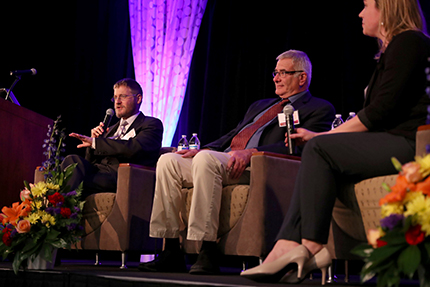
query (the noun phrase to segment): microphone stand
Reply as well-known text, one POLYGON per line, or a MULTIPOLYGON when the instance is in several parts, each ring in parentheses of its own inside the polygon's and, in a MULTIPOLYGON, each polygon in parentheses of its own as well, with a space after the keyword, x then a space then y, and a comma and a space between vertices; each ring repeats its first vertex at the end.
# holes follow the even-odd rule
POLYGON ((13 93, 12 90, 21 78, 20 76, 16 76, 15 81, 14 81, 9 89, 4 89, 7 93, 5 99, 7 101, 10 96, 12 102, 18 105, 20 105, 13 93))

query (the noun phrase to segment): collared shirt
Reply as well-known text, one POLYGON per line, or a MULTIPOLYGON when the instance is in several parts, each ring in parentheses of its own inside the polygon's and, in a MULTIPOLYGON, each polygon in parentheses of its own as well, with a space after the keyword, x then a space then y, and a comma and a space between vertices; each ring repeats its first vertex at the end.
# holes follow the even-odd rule
MULTIPOLYGON (((139 112, 133 115, 126 119, 121 118, 119 125, 119 127, 120 127, 124 120, 127 121, 127 125, 125 125, 125 130, 129 130, 128 129, 133 123, 138 116, 140 112, 139 110, 139 112)), ((95 138, 93 138, 91 147, 92 149, 96 149, 96 143, 95 138)), ((122 129, 118 128, 113 137, 117 136, 122 131, 120 130, 122 129)))
MULTIPOLYGON (((245 148, 246 149, 257 148, 262 134, 265 128, 273 121, 271 120, 257 130, 252 136, 248 142, 245 148)), ((275 105, 279 103, 280 102, 275 103, 264 110, 257 115, 252 122, 242 128, 242 129, 239 133, 244 129, 253 124, 261 117, 264 113, 275 105)), ((302 92, 301 92, 289 97, 288 98, 292 104, 309 91, 307 90, 302 92)), ((229 152, 231 151, 231 147, 229 147, 223 152, 229 152)))
MULTIPOLYGON (((124 121, 127 121, 127 125, 124 126, 126 132, 128 129, 132 124, 135 120, 139 114, 140 112, 136 113, 138 114, 133 115, 126 119, 122 118, 121 119, 119 125, 120 128, 124 121)), ((119 135, 121 131, 121 127, 120 129, 119 127, 113 136, 114 137, 115 137, 119 135)))

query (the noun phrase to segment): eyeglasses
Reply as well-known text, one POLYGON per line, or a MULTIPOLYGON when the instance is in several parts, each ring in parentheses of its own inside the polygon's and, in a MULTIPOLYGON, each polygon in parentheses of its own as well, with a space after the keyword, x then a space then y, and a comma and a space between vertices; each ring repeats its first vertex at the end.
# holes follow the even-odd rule
POLYGON ((112 103, 113 102, 120 100, 122 101, 131 96, 133 97, 138 95, 139 94, 129 95, 121 94, 117 96, 118 95, 116 95, 111 98, 112 103))
POLYGON ((293 71, 288 71, 284 70, 276 71, 276 70, 272 72, 272 76, 275 77, 277 76, 275 75, 279 75, 282 78, 286 77, 286 75, 292 75, 299 72, 304 72, 303 70, 293 71))

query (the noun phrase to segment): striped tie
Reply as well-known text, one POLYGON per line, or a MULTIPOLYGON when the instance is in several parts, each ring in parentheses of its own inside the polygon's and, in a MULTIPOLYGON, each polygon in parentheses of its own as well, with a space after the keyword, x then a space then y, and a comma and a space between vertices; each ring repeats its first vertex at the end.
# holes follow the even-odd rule
POLYGON ((256 131, 277 116, 277 114, 282 112, 283 108, 286 104, 290 102, 287 98, 278 103, 273 106, 262 115, 256 122, 244 129, 240 132, 233 138, 230 146, 232 150, 244 150, 248 142, 256 131))

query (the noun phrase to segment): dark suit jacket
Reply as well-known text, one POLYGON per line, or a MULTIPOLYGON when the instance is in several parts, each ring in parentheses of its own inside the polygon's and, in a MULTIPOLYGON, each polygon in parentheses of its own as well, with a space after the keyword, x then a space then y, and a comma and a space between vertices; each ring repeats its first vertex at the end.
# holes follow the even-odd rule
POLYGON ((85 157, 88 161, 94 164, 100 163, 109 166, 116 171, 118 170, 119 163, 133 163, 148 166, 155 166, 158 158, 162 140, 163 128, 162 122, 157 118, 146 116, 139 112, 139 115, 128 129, 126 133, 128 133, 132 130, 135 130, 136 136, 127 140, 115 140, 107 138, 112 137, 117 130, 120 122, 110 127, 109 132, 104 137, 95 139, 96 149, 87 148, 86 157, 85 157))
MULTIPOLYGON (((335 110, 332 104, 326 100, 314 97, 308 92, 292 104, 295 110, 298 110, 299 114, 300 124, 295 126, 295 128, 301 127, 316 132, 326 131, 331 128, 331 124, 335 116, 335 110)), ((213 150, 222 151, 229 147, 234 136, 245 126, 251 122, 259 113, 280 100, 279 98, 273 98, 271 99, 265 99, 254 102, 249 108, 242 121, 238 124, 236 128, 231 131, 217 140, 204 146, 203 148, 209 148, 213 150)), ((264 129, 259 142, 258 150, 287 154, 287 149, 284 142, 285 138, 286 128, 279 126, 277 117, 264 129)), ((302 148, 297 148, 295 154, 300 156, 302 148)))

